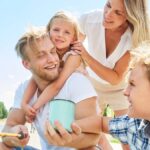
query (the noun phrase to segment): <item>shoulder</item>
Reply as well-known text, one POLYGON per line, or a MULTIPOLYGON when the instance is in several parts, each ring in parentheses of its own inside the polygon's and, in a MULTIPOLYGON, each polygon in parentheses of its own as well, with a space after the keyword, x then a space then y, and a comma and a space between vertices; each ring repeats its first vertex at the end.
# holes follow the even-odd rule
POLYGON ((91 97, 97 96, 96 92, 94 88, 91 83, 87 77, 80 73, 76 73, 76 72, 72 74, 67 81, 66 84, 68 91, 68 95, 69 93, 70 98, 76 102, 78 102, 91 97))
POLYGON ((118 117, 117 117, 113 119, 109 122, 109 132, 112 136, 116 137, 123 143, 127 144, 129 141, 129 137, 132 137, 133 133, 137 133, 138 129, 139 126, 141 121, 140 119, 130 118, 126 115, 118 117))
POLYGON ((84 75, 81 73, 75 72, 73 73, 72 74, 68 79, 67 82, 72 85, 72 84, 75 85, 80 85, 80 87, 82 83, 86 85, 89 84, 91 87, 92 85, 89 79, 84 75))
POLYGON ((97 10, 93 10, 89 12, 87 12, 81 15, 80 20, 85 20, 83 21, 90 22, 101 21, 103 16, 103 10, 99 9, 95 9, 97 10))
POLYGON ((112 133, 116 131, 120 131, 124 130, 126 132, 130 132, 128 131, 132 132, 136 132, 138 129, 142 120, 140 119, 130 118, 126 115, 118 117, 117 117, 113 119, 109 122, 109 127, 110 133, 112 133))
POLYGON ((29 80, 25 80, 25 81, 19 84, 15 92, 14 101, 13 106, 17 108, 20 108, 21 101, 23 97, 24 92, 28 84, 29 80))

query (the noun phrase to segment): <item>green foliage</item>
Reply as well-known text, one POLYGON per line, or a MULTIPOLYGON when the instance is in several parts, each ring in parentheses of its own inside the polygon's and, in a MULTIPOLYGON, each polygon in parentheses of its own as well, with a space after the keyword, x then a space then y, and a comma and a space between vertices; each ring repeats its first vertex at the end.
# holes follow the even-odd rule
POLYGON ((114 112, 109 105, 108 103, 104 110, 103 115, 104 116, 110 117, 114 117, 114 112))
POLYGON ((8 113, 6 108, 3 102, 0 101, 0 119, 8 118, 7 117, 8 113))

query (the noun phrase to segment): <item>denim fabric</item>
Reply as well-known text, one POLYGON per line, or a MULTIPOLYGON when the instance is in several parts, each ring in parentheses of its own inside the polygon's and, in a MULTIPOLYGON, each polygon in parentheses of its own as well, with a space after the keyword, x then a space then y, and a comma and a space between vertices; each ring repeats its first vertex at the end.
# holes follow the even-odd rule
MULTIPOLYGON (((26 146, 22 149, 25 150, 40 150, 38 149, 30 146, 26 146)), ((17 148, 13 148, 13 150, 23 150, 19 147, 15 147, 17 148)))

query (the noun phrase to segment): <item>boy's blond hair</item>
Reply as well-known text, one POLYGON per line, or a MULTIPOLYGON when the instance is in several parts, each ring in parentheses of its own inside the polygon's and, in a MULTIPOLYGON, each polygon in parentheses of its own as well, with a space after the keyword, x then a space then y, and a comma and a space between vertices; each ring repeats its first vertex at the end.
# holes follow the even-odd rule
POLYGON ((57 11, 53 17, 52 17, 47 25, 47 28, 46 28, 48 32, 49 32, 53 24, 53 21, 56 19, 63 19, 63 20, 72 24, 74 28, 75 34, 75 38, 74 36, 75 40, 78 40, 79 38, 80 32, 81 34, 81 28, 80 30, 79 24, 76 18, 75 19, 75 15, 74 17, 70 12, 66 11, 58 11, 58 13, 57 11))
POLYGON ((28 50, 34 50, 32 51, 38 50, 37 45, 37 39, 44 38, 45 36, 49 36, 48 35, 46 32, 46 28, 44 27, 37 27, 31 26, 26 32, 18 41, 15 47, 15 49, 17 53, 18 56, 20 57, 24 60, 29 59, 27 53, 28 50))
POLYGON ((149 82, 150 80, 150 41, 146 41, 148 42, 144 42, 141 44, 131 52, 131 59, 129 67, 130 70, 131 68, 131 70, 135 68, 135 66, 140 65, 146 68, 146 74, 148 78, 149 82))

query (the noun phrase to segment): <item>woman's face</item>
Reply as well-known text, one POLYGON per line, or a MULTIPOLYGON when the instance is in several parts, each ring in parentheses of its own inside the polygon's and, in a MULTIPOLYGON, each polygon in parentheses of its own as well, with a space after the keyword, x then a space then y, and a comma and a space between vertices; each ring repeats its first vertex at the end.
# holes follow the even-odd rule
POLYGON ((118 28, 123 25, 126 24, 127 19, 126 14, 126 10, 124 4, 124 0, 108 0, 104 8, 103 22, 103 26, 107 29, 114 29, 118 28))

